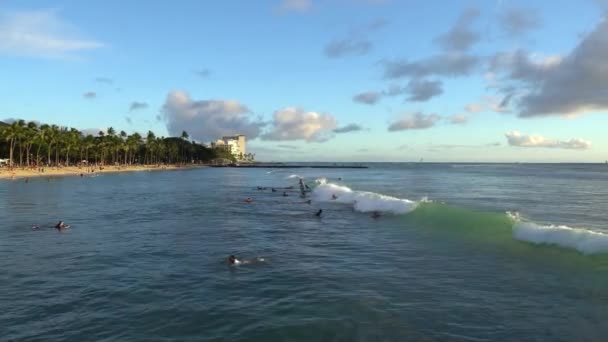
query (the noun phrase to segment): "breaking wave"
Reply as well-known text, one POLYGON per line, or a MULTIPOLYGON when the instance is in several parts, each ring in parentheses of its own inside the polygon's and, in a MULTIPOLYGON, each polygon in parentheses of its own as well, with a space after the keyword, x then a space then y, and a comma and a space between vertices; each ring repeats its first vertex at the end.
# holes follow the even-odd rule
POLYGON ((366 213, 377 211, 399 215, 406 214, 410 218, 416 220, 423 226, 435 226, 443 228, 448 227, 452 230, 462 230, 465 235, 474 238, 498 238, 529 243, 537 245, 550 245, 575 250, 586 255, 608 253, 608 233, 581 228, 575 228, 564 225, 541 224, 521 218, 518 213, 508 212, 506 214, 474 211, 431 202, 426 199, 416 201, 388 196, 372 192, 362 191, 356 191, 346 186, 328 183, 326 179, 322 178, 315 181, 317 185, 312 192, 313 201, 340 203, 353 206, 355 211, 366 213))
POLYGON ((516 239, 536 244, 541 244, 554 245, 562 247, 575 249, 584 254, 595 254, 608 252, 608 234, 603 233, 582 228, 575 228, 564 225, 543 225, 532 222, 521 220, 518 215, 507 213, 514 221, 513 230, 513 237, 516 239))

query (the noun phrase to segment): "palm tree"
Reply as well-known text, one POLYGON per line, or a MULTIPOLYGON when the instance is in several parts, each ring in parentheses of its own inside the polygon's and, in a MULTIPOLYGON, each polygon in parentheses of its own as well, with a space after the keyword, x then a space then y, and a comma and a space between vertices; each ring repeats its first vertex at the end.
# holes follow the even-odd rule
POLYGON ((182 130, 181 138, 182 142, 181 144, 182 150, 182 154, 181 159, 182 157, 182 162, 184 161, 185 157, 184 158, 185 150, 185 143, 189 138, 189 137, 188 133, 184 130, 183 132, 182 130))
POLYGON ((33 145, 36 141, 38 127, 36 123, 32 121, 27 124, 27 126, 24 131, 23 140, 24 145, 25 143, 26 161, 26 165, 30 166, 30 152, 33 145))
POLYGON ((2 132, 4 140, 9 143, 9 165, 11 168, 14 164, 13 160, 14 150, 20 133, 19 132, 20 129, 16 121, 12 123, 12 124, 4 128, 2 132))

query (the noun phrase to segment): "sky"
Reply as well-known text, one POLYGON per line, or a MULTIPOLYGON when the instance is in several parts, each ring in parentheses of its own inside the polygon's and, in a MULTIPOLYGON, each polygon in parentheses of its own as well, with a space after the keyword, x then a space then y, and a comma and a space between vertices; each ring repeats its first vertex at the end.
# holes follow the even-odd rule
POLYGON ((86 133, 112 128, 130 133, 153 131, 159 136, 180 135, 184 129, 194 141, 210 142, 224 135, 245 134, 248 138, 248 150, 264 161, 344 161, 549 162, 602 162, 608 158, 608 0, 497 1, 315 0, 205 1, 31 0, 0 0, 0 120, 24 119, 78 128, 86 133))

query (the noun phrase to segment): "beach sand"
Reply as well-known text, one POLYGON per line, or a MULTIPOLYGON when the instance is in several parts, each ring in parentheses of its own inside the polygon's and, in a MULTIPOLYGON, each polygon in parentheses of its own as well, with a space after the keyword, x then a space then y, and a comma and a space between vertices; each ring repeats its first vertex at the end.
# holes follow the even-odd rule
POLYGON ((34 177, 46 177, 69 176, 80 176, 81 173, 85 176, 94 174, 120 172, 151 171, 173 170, 197 167, 204 167, 201 165, 142 165, 123 166, 103 166, 102 171, 98 168, 100 167, 94 168, 94 172, 90 172, 91 168, 89 167, 78 167, 74 166, 68 167, 45 167, 43 172, 39 172, 38 169, 26 169, 16 168, 12 170, 5 168, 0 168, 0 180, 13 179, 20 179, 34 177))

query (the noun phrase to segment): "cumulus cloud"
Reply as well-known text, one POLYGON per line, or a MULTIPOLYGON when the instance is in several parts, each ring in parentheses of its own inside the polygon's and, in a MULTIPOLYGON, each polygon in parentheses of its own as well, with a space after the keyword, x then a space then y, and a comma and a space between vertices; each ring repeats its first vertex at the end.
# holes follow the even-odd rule
POLYGON ((356 95, 353 97, 353 101, 365 104, 372 105, 376 103, 380 100, 382 94, 378 92, 374 91, 368 91, 356 95))
POLYGON ((480 102, 467 104, 464 108, 466 112, 473 113, 477 113, 485 111, 491 111, 499 113, 506 113, 510 112, 508 106, 513 95, 512 92, 501 99, 494 96, 486 96, 481 98, 480 102))
POLYGON ((550 148, 569 149, 582 150, 587 149, 591 146, 591 142, 580 138, 572 139, 564 141, 546 138, 540 135, 524 135, 517 131, 512 131, 505 134, 507 141, 510 146, 535 148, 550 148))
POLYGON ((77 52, 101 48, 105 45, 94 40, 79 37, 77 28, 59 18, 56 10, 39 10, 37 11, 0 12, 0 53, 11 55, 51 58, 64 58, 72 56, 77 52))
POLYGON ((467 123, 469 118, 465 115, 454 115, 449 118, 450 123, 456 125, 463 124, 467 123))
POLYGON ((442 118, 436 114, 429 114, 427 115, 420 112, 415 112, 417 113, 410 114, 400 119, 393 122, 389 125, 388 130, 392 132, 397 131, 409 130, 420 129, 426 129, 434 126, 442 118))
POLYGON ((98 83, 111 84, 113 84, 113 79, 106 77, 98 77, 94 80, 98 83))
POLYGON ((148 108, 148 104, 145 102, 141 102, 133 101, 130 105, 129 111, 131 111, 148 108))
POLYGON ((87 99, 95 99, 97 95, 95 92, 89 91, 90 92, 85 92, 83 95, 84 98, 87 99))
POLYGON ((459 17, 455 25, 447 32, 436 38, 436 42, 444 49, 448 51, 456 51, 460 52, 468 50, 471 46, 480 40, 480 34, 472 30, 471 26, 479 16, 479 10, 472 8, 464 11, 459 17))
POLYGON ((541 21, 537 11, 529 8, 510 8, 500 16, 500 24, 503 30, 510 36, 519 36, 524 34, 531 30, 541 27, 541 21))
POLYGON ((324 51, 327 57, 332 58, 336 58, 343 57, 349 55, 362 55, 366 54, 370 51, 372 47, 372 43, 368 40, 363 38, 357 37, 350 37, 342 39, 332 41, 325 47, 324 51))
POLYGON ((162 109, 162 115, 156 119, 163 119, 170 134, 175 136, 186 130, 195 141, 213 141, 225 135, 245 134, 249 139, 254 139, 259 135, 264 123, 252 118, 251 112, 245 105, 233 100, 193 100, 185 91, 173 91, 168 94, 162 109))
POLYGON ((300 13, 304 13, 308 12, 313 9, 313 4, 312 0, 282 0, 280 4, 278 5, 277 9, 279 13, 287 13, 291 12, 300 13))
POLYGON ((345 126, 337 128, 332 131, 335 133, 346 133, 359 131, 363 130, 363 127, 357 124, 353 123, 352 123, 345 126))
POLYGON ((452 52, 429 57, 416 61, 410 61, 406 59, 394 60, 386 60, 381 63, 384 68, 384 77, 388 79, 394 79, 404 77, 420 78, 432 75, 450 77, 466 76, 472 73, 478 65, 480 60, 478 57, 464 53, 458 52, 452 52))
POLYGON ((553 63, 536 81, 534 88, 520 99, 519 106, 520 111, 519 116, 526 117, 553 115, 574 115, 586 112, 604 110, 608 109, 608 64, 608 19, 603 19, 594 30, 585 37, 580 43, 568 56, 553 63))
POLYGON ((383 28, 388 23, 383 19, 377 19, 368 24, 351 30, 350 34, 345 38, 331 40, 325 47, 324 50, 325 55, 330 58, 338 58, 348 56, 358 56, 367 54, 372 49, 373 45, 372 41, 367 38, 368 34, 376 30, 383 28))
POLYGON ((478 9, 468 9, 461 14, 453 27, 443 34, 437 37, 435 41, 442 49, 441 53, 418 60, 413 61, 406 59, 385 60, 381 63, 384 69, 384 77, 388 79, 394 79, 403 77, 420 78, 433 75, 437 76, 452 77, 466 76, 471 74, 481 62, 480 58, 467 52, 472 46, 480 40, 480 34, 472 30, 472 25, 479 15, 478 9))
POLYGON ((276 111, 273 115, 271 130, 261 136, 262 140, 276 140, 280 141, 287 140, 304 140, 308 142, 322 142, 332 138, 332 130, 336 128, 337 122, 331 115, 314 112, 306 112, 301 109, 293 107, 288 107, 276 111))
POLYGON ((442 81, 431 81, 419 79, 413 79, 409 81, 409 82, 405 90, 409 95, 406 101, 421 102, 427 101, 433 97, 441 95, 443 92, 442 85, 442 81))

